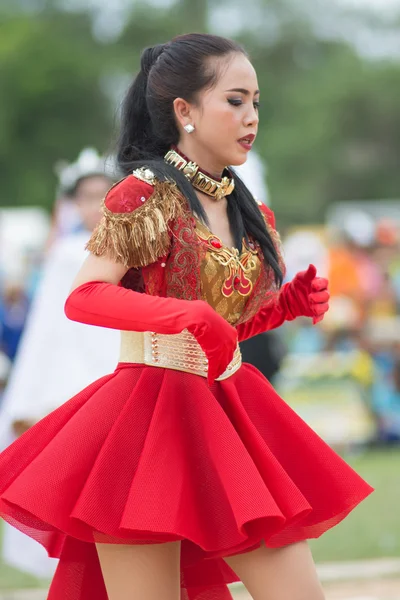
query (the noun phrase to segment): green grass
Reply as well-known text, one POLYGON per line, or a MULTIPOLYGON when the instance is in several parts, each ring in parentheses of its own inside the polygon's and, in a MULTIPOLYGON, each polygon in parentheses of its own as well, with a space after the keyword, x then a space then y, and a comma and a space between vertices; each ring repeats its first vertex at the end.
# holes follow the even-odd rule
MULTIPOLYGON (((48 587, 48 581, 40 580, 28 574, 19 571, 4 564, 4 563, 0 554, 0 590, 19 589, 31 589, 43 587, 48 587)), ((0 518, 0 547, 2 546, 3 522, 0 518)))
MULTIPOLYGON (((372 451, 356 457, 346 458, 347 462, 375 488, 375 492, 370 496, 359 506, 339 525, 325 534, 320 539, 311 541, 311 546, 316 562, 353 560, 383 557, 400 557, 400 448, 386 451, 372 451)), ((46 586, 48 582, 43 582, 5 566, 0 560, 0 589, 30 588, 46 586)))
POLYGON ((41 581, 31 576, 9 567, 0 562, 0 590, 23 589, 31 589, 43 587, 48 587, 48 581, 41 581))
POLYGON ((375 450, 353 458, 345 458, 350 465, 375 488, 374 492, 362 503, 341 523, 318 539, 310 542, 314 557, 317 562, 328 561, 341 561, 385 557, 400 557, 400 449, 375 450))

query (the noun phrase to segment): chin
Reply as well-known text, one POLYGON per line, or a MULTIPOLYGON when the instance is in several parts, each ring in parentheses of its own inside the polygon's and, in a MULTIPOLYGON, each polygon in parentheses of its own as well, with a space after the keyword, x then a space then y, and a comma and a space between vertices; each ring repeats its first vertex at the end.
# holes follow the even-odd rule
POLYGON ((248 153, 235 153, 235 155, 230 155, 229 160, 226 164, 233 167, 242 165, 247 161, 248 157, 248 153))

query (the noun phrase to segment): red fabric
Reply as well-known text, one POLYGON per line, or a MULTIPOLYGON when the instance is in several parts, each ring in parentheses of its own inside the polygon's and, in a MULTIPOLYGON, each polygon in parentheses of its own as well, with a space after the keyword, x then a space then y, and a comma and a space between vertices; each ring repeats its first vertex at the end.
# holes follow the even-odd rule
POLYGON ((233 377, 209 387, 205 379, 189 374, 159 368, 120 364, 115 372, 95 382, 37 424, 0 455, 0 512, 3 517, 43 544, 52 556, 62 556, 48 600, 107 600, 95 549, 93 542, 144 543, 182 540, 182 600, 224 600, 230 597, 225 585, 237 579, 221 557, 258 547, 262 539, 272 548, 318 536, 344 518, 372 489, 307 426, 281 399, 263 376, 253 367, 244 364, 233 377))
POLYGON ((143 205, 144 201, 148 199, 153 192, 153 186, 136 178, 135 176, 129 175, 121 181, 114 185, 107 194, 105 204, 108 209, 114 213, 124 213, 131 212, 143 205))
POLYGON ((263 204, 259 205, 262 212, 266 215, 268 222, 274 230, 276 227, 276 222, 274 212, 268 207, 265 204, 261 203, 263 204))
POLYGON ((204 351, 208 359, 208 380, 210 384, 226 370, 233 357, 237 342, 237 331, 205 302, 200 300, 190 301, 173 298, 164 298, 143 294, 107 283, 94 281, 83 284, 74 290, 67 299, 65 306, 65 314, 72 320, 88 324, 123 330, 144 331, 152 331, 162 334, 177 334, 186 329, 193 334, 204 351))
POLYGON ((312 317, 314 325, 322 320, 329 307, 329 295, 327 279, 316 276, 317 272, 314 265, 310 265, 308 269, 297 274, 292 281, 283 285, 274 303, 262 309, 250 320, 237 326, 239 341, 243 341, 261 333, 278 327, 286 321, 290 321, 301 316, 312 317))
MULTIPOLYGON (((178 540, 182 542, 181 570, 182 586, 181 600, 227 600, 231 597, 225 584, 238 580, 222 557, 258 548, 263 539, 268 546, 277 547, 320 535, 340 521, 373 490, 292 411, 257 370, 246 364, 229 379, 209 385, 204 378, 177 371, 120 363, 115 372, 96 381, 38 423, 0 455, 0 515, 39 542, 60 562, 47 600, 108 600, 94 542, 144 544, 178 540)), ((171 224, 171 251, 163 269, 162 260, 141 269, 146 294, 174 296, 170 298, 157 298, 101 282, 84 284, 69 297, 66 312, 74 320, 122 329, 151 330, 172 333, 188 327, 207 351, 216 372, 222 367, 233 339, 233 329, 196 299, 200 296, 200 256, 190 220, 171 224)), ((152 193, 152 187, 130 176, 110 191, 105 205, 116 213, 134 210, 152 193)), ((261 325, 276 326, 291 314, 294 307, 285 291, 271 312, 258 315, 237 329, 245 334, 261 325)), ((270 225, 274 227, 273 214, 269 214, 270 225)))

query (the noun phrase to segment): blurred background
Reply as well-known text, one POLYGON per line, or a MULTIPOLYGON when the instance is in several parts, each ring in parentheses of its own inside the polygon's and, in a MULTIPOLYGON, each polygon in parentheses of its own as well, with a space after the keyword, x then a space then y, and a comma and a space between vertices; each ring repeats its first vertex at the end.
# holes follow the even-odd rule
MULTIPOLYGON (((6 404, 7 385, 12 379, 29 315, 36 301, 49 257, 59 241, 93 226, 89 202, 99 205, 103 192, 118 175, 99 168, 100 156, 113 155, 120 104, 124 91, 138 69, 141 49, 193 30, 231 36, 244 44, 257 70, 261 92, 260 127, 256 145, 257 160, 247 176, 263 179, 261 196, 274 210, 285 250, 289 278, 312 262, 330 281, 332 308, 320 327, 299 320, 259 339, 258 359, 282 395, 316 431, 351 463, 377 490, 345 522, 311 545, 326 582, 329 597, 368 600, 400 599, 400 108, 400 0, 192 0, 0 0, 0 396, 6 404), (78 187, 87 179, 98 186, 78 187)), ((45 598, 44 592, 11 592, 45 587, 41 569, 15 568, 4 554, 0 562, 0 598, 45 598)), ((21 414, 9 424, 14 437, 20 434, 35 418, 21 414)), ((0 413, 4 425, 11 413, 9 397, 7 409, 0 413)), ((65 272, 68 290, 74 274, 65 272)), ((63 272, 62 259, 54 269, 63 272)))

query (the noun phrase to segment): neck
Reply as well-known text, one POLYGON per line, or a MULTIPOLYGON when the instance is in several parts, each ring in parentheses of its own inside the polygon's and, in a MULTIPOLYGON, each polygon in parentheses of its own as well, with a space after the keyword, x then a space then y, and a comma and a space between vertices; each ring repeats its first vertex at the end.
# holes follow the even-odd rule
POLYGON ((221 179, 223 172, 227 165, 220 164, 218 160, 215 159, 209 151, 205 152, 198 148, 194 148, 190 140, 181 140, 177 146, 178 150, 189 158, 189 160, 195 162, 201 170, 206 172, 214 178, 221 179))

